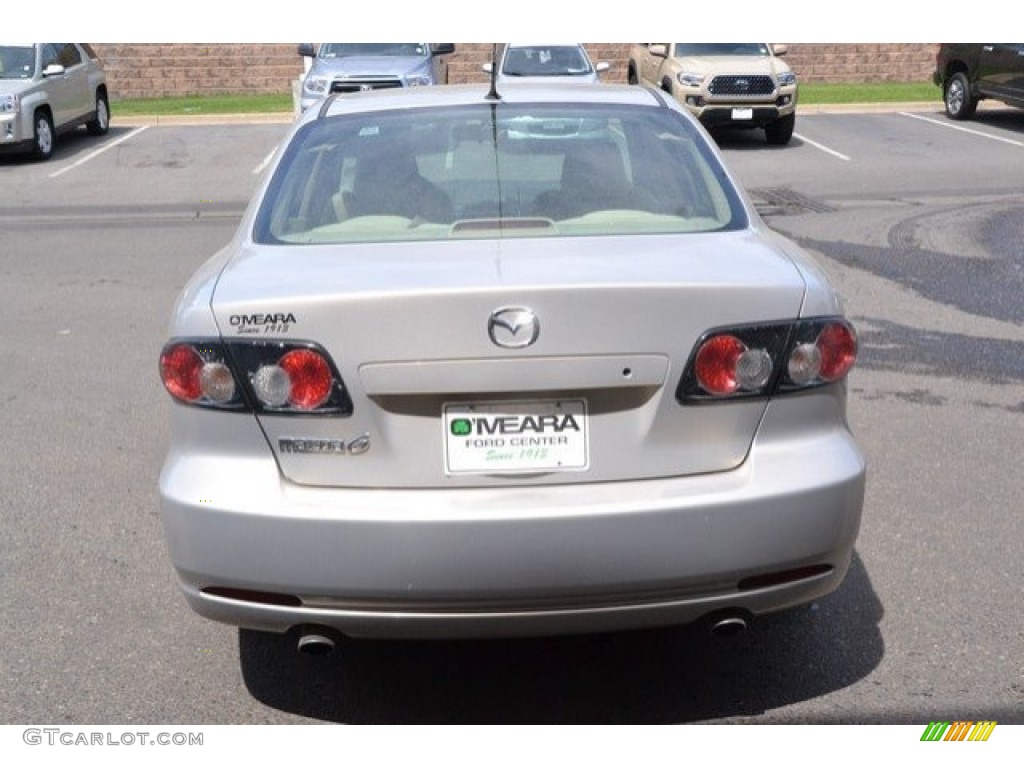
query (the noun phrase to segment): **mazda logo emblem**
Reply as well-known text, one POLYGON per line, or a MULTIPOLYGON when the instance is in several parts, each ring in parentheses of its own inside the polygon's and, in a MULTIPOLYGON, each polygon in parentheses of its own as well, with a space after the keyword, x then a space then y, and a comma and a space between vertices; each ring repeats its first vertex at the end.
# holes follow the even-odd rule
POLYGON ((501 347, 514 349, 527 347, 535 342, 539 336, 540 330, 540 324, 534 312, 526 307, 502 307, 491 313, 487 326, 489 337, 494 344, 501 347))

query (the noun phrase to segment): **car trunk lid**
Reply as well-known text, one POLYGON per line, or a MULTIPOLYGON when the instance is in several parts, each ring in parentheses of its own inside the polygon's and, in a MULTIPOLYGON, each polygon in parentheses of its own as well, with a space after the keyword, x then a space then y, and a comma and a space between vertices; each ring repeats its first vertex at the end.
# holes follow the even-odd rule
POLYGON ((260 414, 259 421, 285 476, 298 483, 330 486, 411 488, 610 481, 731 470, 744 460, 766 405, 761 399, 693 406, 681 406, 674 396, 682 371, 699 338, 711 328, 796 318, 805 292, 801 274, 785 254, 746 231, 727 233, 645 237, 543 238, 246 249, 222 272, 212 306, 225 338, 290 339, 317 343, 329 353, 354 403, 350 417, 260 414), (528 310, 539 326, 533 342, 524 343, 532 333, 528 310))

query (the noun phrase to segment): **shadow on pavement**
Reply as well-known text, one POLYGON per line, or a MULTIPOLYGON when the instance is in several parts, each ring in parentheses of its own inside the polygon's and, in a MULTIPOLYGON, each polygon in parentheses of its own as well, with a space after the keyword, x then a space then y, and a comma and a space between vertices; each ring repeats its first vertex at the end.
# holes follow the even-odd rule
MULTIPOLYGON (((239 651, 243 680, 253 697, 270 707, 310 718, 356 724, 663 724, 748 718, 850 686, 877 668, 885 651, 879 625, 884 610, 857 555, 839 591, 811 606, 761 619, 739 638, 713 638, 702 625, 647 631, 544 639, 469 641, 348 641, 326 658, 297 654, 294 637, 240 630, 239 651)), ((845 723, 857 714, 844 712, 845 723)))

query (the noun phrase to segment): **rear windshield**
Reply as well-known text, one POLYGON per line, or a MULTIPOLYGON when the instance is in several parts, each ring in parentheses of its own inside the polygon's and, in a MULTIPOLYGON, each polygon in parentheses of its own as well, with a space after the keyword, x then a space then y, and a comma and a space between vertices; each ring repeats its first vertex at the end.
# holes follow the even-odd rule
POLYGON ((294 138, 275 173, 259 211, 254 236, 261 243, 310 244, 467 238, 540 237, 704 232, 744 227, 747 221, 736 194, 703 134, 680 115, 663 108, 611 106, 588 109, 555 105, 483 105, 339 115, 310 122, 294 138))

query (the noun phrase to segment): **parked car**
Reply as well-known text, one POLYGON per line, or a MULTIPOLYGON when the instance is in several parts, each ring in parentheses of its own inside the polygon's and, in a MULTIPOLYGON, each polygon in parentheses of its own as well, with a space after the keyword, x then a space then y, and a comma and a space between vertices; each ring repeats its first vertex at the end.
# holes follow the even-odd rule
POLYGON ((53 153, 55 141, 58 135, 85 125, 91 135, 104 135, 109 129, 110 109, 105 74, 99 59, 89 45, 72 43, 35 43, 37 44, 0 45, 0 149, 31 152, 40 160, 48 159, 53 153))
POLYGON ((933 82, 942 89, 945 112, 951 119, 966 120, 973 117, 980 101, 986 99, 994 99, 1015 107, 1024 108, 1024 43, 984 44, 961 43, 940 45, 936 58, 936 67, 933 77, 933 82))
POLYGON ((350 93, 367 90, 439 84, 448 82, 447 67, 442 57, 455 51, 454 43, 322 43, 316 51, 311 43, 298 46, 298 54, 314 59, 303 81, 299 107, 304 111, 329 93, 350 93))
POLYGON ((158 371, 171 400, 169 448, 158 485, 169 552, 189 604, 204 617, 258 630, 295 633, 301 650, 326 651, 343 635, 389 637, 506 636, 593 632, 707 620, 719 633, 742 629, 751 617, 815 600, 839 586, 851 560, 863 505, 865 462, 846 420, 847 375, 855 361, 858 341, 837 293, 813 257, 764 226, 699 124, 676 102, 636 86, 503 85, 496 101, 486 84, 333 95, 292 126, 231 242, 193 275, 174 308, 158 371))
MULTIPOLYGON (((552 82, 556 81, 596 83, 600 82, 600 73, 609 70, 609 62, 592 62, 584 47, 577 43, 555 44, 517 44, 511 43, 504 46, 498 64, 495 82, 524 81, 552 82)), ((491 61, 483 65, 484 72, 491 73, 494 65, 491 61)))
POLYGON ((720 127, 764 129, 768 144, 785 145, 790 141, 795 128, 798 88, 796 76, 782 58, 788 50, 787 46, 758 43, 672 43, 668 44, 635 44, 631 48, 627 72, 628 81, 659 88, 672 95, 709 129, 720 127))

